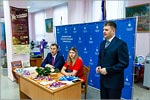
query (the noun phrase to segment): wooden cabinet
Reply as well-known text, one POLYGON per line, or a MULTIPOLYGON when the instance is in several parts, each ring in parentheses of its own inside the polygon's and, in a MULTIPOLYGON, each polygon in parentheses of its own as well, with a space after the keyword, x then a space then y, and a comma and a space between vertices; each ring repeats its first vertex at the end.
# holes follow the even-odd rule
POLYGON ((30 66, 36 66, 41 67, 41 64, 43 60, 43 58, 30 58, 30 66))

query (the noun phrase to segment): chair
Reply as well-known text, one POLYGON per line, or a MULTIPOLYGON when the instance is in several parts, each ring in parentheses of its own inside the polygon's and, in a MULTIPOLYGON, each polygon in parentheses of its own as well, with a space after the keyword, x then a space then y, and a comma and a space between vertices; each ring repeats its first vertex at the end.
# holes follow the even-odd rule
POLYGON ((15 73, 16 68, 21 68, 22 66, 22 62, 20 61, 12 61, 11 63, 12 69, 12 73, 16 81, 16 83, 20 82, 18 81, 18 77, 15 73))
POLYGON ((84 73, 86 80, 85 84, 82 86, 81 92, 84 93, 84 99, 86 100, 87 93, 88 83, 88 78, 90 70, 90 67, 88 67, 84 65, 83 67, 84 73))

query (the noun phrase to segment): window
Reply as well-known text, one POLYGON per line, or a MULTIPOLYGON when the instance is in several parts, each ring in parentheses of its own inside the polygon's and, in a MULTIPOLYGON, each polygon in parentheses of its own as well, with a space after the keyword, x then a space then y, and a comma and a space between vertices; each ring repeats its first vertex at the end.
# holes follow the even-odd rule
POLYGON ((113 0, 107 0, 106 3, 106 19, 109 20, 115 19, 124 18, 124 0, 115 0, 117 1, 113 0))
MULTIPOLYGON (((106 19, 109 20, 121 18, 124 18, 124 0, 106 0, 106 19)), ((102 0, 93 0, 93 4, 92 15, 92 21, 101 21, 102 19, 102 7, 101 9, 102 0)))
POLYGON ((39 12, 35 13, 34 17, 35 27, 35 37, 36 41, 40 41, 45 38, 45 12, 43 11, 44 12, 39 12))
POLYGON ((54 8, 53 16, 54 20, 54 24, 53 22, 54 26, 63 25, 69 24, 68 23, 68 9, 67 4, 63 4, 65 5, 58 6, 54 8))
POLYGON ((102 11, 101 6, 102 0, 93 0, 93 4, 92 15, 92 21, 98 21, 102 20, 102 11))

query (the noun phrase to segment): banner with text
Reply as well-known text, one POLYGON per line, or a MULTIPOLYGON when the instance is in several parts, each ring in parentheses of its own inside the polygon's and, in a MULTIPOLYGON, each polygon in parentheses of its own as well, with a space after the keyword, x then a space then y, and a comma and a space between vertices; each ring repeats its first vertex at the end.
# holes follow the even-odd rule
MULTIPOLYGON (((88 84, 89 85, 95 88, 100 89, 100 75, 95 72, 97 65, 99 50, 100 42, 104 39, 103 36, 103 25, 105 21, 101 21, 103 22, 96 22, 80 24, 67 25, 61 26, 56 26, 56 30, 57 42, 59 46, 61 52, 64 56, 66 60, 67 58, 68 50, 73 46, 77 48, 78 50, 79 55, 83 60, 83 61, 86 66, 90 66, 91 69, 90 72, 88 84)), ((127 41, 126 42, 128 46, 130 58, 130 62, 128 67, 129 68, 125 69, 125 79, 124 84, 125 82, 125 86, 123 89, 122 97, 126 99, 130 99, 132 98, 132 94, 133 76, 133 67, 134 59, 135 41, 135 36, 136 22, 136 18, 130 18, 126 19, 114 20, 115 21, 117 25, 117 29, 116 36, 125 41, 127 41)))

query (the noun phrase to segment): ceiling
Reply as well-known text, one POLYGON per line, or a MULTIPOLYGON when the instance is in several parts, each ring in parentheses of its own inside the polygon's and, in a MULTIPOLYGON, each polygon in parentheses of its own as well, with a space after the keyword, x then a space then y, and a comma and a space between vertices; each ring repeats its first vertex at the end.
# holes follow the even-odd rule
MULTIPOLYGON (((62 4, 67 3, 68 0, 11 0, 9 1, 11 6, 23 8, 31 7, 29 8, 28 9, 29 13, 32 13, 42 10, 56 6, 62 4)), ((3 18, 4 17, 3 4, 3 0, 0 0, 0 18, 3 18)))

